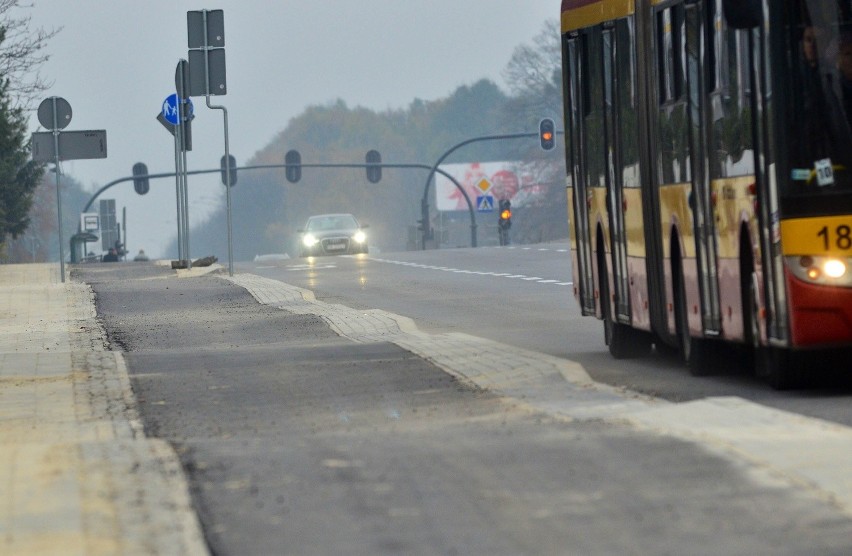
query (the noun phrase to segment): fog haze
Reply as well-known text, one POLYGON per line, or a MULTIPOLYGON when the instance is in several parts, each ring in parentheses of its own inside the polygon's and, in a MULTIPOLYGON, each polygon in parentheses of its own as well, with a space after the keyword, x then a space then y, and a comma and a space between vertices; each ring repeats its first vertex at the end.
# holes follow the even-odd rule
MULTIPOLYGON (((67 0, 34 0, 34 7, 19 12, 32 17, 31 27, 64 28, 48 45, 49 62, 42 66, 42 76, 54 85, 43 95, 64 97, 72 106, 74 116, 67 130, 107 129, 108 159, 63 162, 63 171, 92 191, 110 181, 129 175, 134 162, 146 162, 150 173, 174 172, 174 144, 170 133, 155 120, 164 99, 174 91, 174 75, 178 60, 187 58, 187 10, 224 9, 228 95, 211 97, 211 103, 228 107, 231 151, 242 166, 307 106, 343 100, 350 106, 361 106, 376 110, 403 108, 416 98, 432 100, 448 96, 455 88, 487 77, 505 88, 502 73, 515 47, 532 41, 547 20, 559 17, 558 0, 431 0, 427 2, 392 0, 339 0, 295 1, 223 0, 218 2, 67 0)), ((101 196, 115 199, 119 212, 126 206, 128 247, 132 252, 142 247, 154 257, 175 257, 165 250, 176 232, 175 186, 173 178, 153 181, 150 194, 140 198, 129 184, 118 185, 101 196)), ((223 113, 205 108, 205 98, 193 98, 196 116, 193 125, 193 151, 187 154, 189 170, 217 168, 224 152, 223 113)), ((190 177, 190 221, 196 223, 224 201, 224 189, 217 175, 190 177)), ((30 128, 39 128, 33 112, 30 128)))

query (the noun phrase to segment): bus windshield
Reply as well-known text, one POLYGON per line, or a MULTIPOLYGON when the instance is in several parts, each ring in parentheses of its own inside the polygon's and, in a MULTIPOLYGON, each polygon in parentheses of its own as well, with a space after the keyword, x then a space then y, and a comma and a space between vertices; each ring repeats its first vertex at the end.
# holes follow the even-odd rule
POLYGON ((796 0, 789 3, 785 33, 788 69, 781 73, 789 79, 788 107, 785 111, 788 126, 787 133, 791 174, 789 181, 783 179, 782 192, 789 196, 829 195, 852 192, 852 12, 852 0, 796 0))

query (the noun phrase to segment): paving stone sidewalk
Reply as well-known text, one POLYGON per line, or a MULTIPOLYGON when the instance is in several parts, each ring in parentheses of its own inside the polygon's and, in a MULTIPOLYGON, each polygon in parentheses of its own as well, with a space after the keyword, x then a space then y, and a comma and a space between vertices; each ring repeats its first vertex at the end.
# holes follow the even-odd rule
POLYGON ((118 554, 191 555, 208 553, 197 518, 191 506, 187 485, 176 454, 166 442, 144 437, 121 353, 106 350, 104 333, 96 317, 91 289, 86 284, 60 280, 58 263, 23 265, 0 265, 0 474, 0 555, 83 555, 118 554))

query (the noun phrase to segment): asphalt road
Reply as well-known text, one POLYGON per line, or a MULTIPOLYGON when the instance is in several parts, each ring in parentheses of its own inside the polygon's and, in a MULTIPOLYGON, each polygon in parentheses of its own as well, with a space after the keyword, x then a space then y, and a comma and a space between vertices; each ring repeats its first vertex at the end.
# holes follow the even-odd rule
MULTIPOLYGON (((239 264, 237 269, 274 278, 313 291, 318 299, 349 306, 378 308, 412 318, 422 330, 459 331, 515 346, 579 362, 596 381, 678 402, 724 396, 736 396, 776 408, 852 426, 852 378, 847 361, 834 361, 832 372, 819 375, 807 388, 780 393, 742 368, 736 356, 714 376, 693 378, 672 353, 655 354, 644 359, 616 360, 611 357, 603 340, 602 323, 592 317, 582 317, 572 292, 569 244, 556 243, 505 248, 455 249, 380 254, 350 257, 328 257, 239 264)), ((827 370, 814 361, 814 374, 827 370)))
MULTIPOLYGON (((94 287, 98 311, 114 349, 123 350, 147 433, 175 444, 191 483, 193 499, 213 554, 791 554, 847 554, 852 552, 852 521, 828 499, 697 445, 611 422, 556 419, 521 402, 461 384, 441 370, 391 343, 355 343, 335 334, 317 316, 293 314, 259 304, 241 288, 215 276, 179 279, 171 271, 145 264, 82 266, 79 275, 94 287)), ((340 301, 346 295, 326 295, 328 301, 340 301)), ((367 308, 370 300, 360 296, 357 302, 367 308)))

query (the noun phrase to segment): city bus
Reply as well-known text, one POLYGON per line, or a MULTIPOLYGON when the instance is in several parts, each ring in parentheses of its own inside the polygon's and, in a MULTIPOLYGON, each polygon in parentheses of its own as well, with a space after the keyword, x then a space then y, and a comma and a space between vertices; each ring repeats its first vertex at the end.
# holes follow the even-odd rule
POLYGON ((852 0, 563 0, 561 10, 566 168, 575 296, 583 314, 601 318, 608 349, 615 358, 642 356, 656 347, 678 352, 694 375, 709 374, 731 363, 726 357, 743 357, 776 388, 793 387, 828 354, 846 353, 852 340, 852 0))

